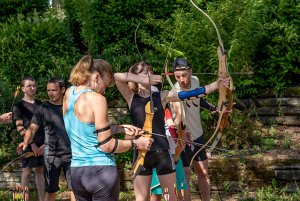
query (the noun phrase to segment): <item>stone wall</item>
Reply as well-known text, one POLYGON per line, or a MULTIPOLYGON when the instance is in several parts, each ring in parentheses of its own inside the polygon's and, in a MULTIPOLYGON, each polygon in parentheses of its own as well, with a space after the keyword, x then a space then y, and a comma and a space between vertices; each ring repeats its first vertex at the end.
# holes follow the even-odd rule
POLYGON ((254 102, 256 107, 254 113, 252 113, 252 119, 259 119, 263 124, 267 123, 271 121, 279 125, 291 125, 300 126, 300 87, 291 87, 286 90, 283 94, 279 94, 273 89, 268 89, 258 90, 257 95, 253 95, 254 97, 249 96, 236 102, 238 103, 233 107, 243 110, 250 107, 254 102))
MULTIPOLYGON (((253 191, 257 188, 265 187, 270 185, 274 177, 279 184, 290 184, 291 187, 286 191, 291 192, 295 192, 296 183, 300 187, 300 157, 296 158, 289 158, 286 156, 278 156, 275 158, 266 158, 262 157, 257 159, 250 158, 240 159, 215 159, 213 158, 209 160, 209 173, 211 180, 211 191, 223 190, 224 182, 228 181, 231 185, 232 190, 237 191, 245 190, 249 191, 253 191), (242 178, 244 182, 242 186, 238 185, 242 178)), ((300 119, 298 115, 300 114, 300 98, 294 96, 300 96, 300 88, 290 88, 281 98, 276 98, 275 92, 271 90, 266 90, 259 98, 251 99, 244 99, 243 104, 248 108, 255 100, 258 110, 253 118, 259 117, 261 121, 273 119, 277 124, 294 125, 300 125, 300 119), (285 116, 278 116, 278 112, 279 108, 284 108, 281 110, 285 116)), ((20 185, 21 175, 21 163, 18 161, 10 166, 6 171, 0 173, 0 189, 12 189, 13 186, 20 185)), ((108 101, 109 113, 109 120, 111 124, 116 124, 118 119, 121 120, 125 118, 123 115, 129 113, 125 103, 121 101, 108 101)), ((131 164, 126 163, 118 164, 120 179, 121 177, 121 189, 126 190, 132 179, 131 164)), ((35 188, 35 177, 33 172, 30 181, 30 188, 35 188)), ((61 187, 66 188, 66 183, 63 175, 60 183, 61 187)), ((190 184, 194 190, 195 188, 195 184, 192 180, 190 184)), ((243 107, 238 103, 235 107, 243 109, 243 107)))
MULTIPOLYGON (((213 192, 218 190, 221 191, 224 189, 224 182, 228 181, 231 185, 231 191, 241 191, 243 190, 252 192, 259 188, 270 186, 273 178, 284 187, 287 183, 291 186, 287 189, 287 192, 296 192, 296 186, 300 186, 300 158, 289 158, 283 155, 279 155, 275 158, 266 158, 262 157, 257 159, 250 158, 250 157, 243 159, 209 159, 209 173, 211 181, 211 191, 213 192), (245 181, 241 186, 240 183, 241 180, 245 181)), ((9 167, 6 171, 0 173, 0 189, 12 189, 14 185, 20 186, 21 173, 20 162, 16 162, 9 167)), ((132 180, 131 164, 123 163, 118 165, 119 173, 121 181, 121 190, 125 191, 129 186, 132 180)), ((60 187, 65 189, 67 188, 65 179, 62 173, 60 180, 60 187)), ((30 188, 36 188, 35 183, 35 176, 33 171, 30 181, 30 188)), ((191 179, 191 184, 192 189, 196 189, 195 184, 191 179)))
MULTIPOLYGON (((10 165, 5 171, 1 172, 0 173, 0 189, 3 189, 12 190, 14 186, 21 186, 21 179, 22 171, 21 164, 20 160, 14 163, 10 164, 10 165)), ((29 188, 32 189, 36 188, 35 174, 34 170, 33 170, 31 175, 29 184, 29 188)), ((65 177, 62 172, 62 174, 60 178, 60 185, 59 183, 60 188, 65 189, 67 189, 67 183, 65 179, 65 177)), ((0 164, 1 170, 2 168, 0 164)), ((5 165, 4 163, 3 166, 5 165)))

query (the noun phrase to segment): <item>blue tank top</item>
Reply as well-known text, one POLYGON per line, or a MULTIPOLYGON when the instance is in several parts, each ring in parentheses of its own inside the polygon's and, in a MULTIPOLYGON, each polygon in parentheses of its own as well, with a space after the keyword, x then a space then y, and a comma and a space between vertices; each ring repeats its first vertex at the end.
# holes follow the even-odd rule
POLYGON ((84 123, 78 120, 74 112, 74 106, 76 102, 80 95, 86 92, 94 92, 89 89, 85 89, 78 92, 74 94, 75 86, 71 86, 69 93, 69 98, 68 109, 66 114, 64 118, 65 127, 71 142, 72 158, 71 167, 96 166, 100 166, 109 165, 116 166, 115 158, 108 153, 102 152, 100 147, 96 149, 94 145, 98 144, 97 135, 92 132, 96 130, 95 127, 95 123, 84 123))

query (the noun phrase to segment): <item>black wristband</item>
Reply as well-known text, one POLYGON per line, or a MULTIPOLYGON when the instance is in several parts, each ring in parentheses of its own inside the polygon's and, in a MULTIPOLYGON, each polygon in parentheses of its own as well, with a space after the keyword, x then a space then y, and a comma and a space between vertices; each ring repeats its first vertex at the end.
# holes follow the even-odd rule
POLYGON ((28 143, 28 146, 30 146, 35 142, 31 141, 32 142, 28 143))
POLYGON ((128 151, 129 151, 133 150, 137 148, 137 146, 134 142, 133 140, 129 140, 131 141, 131 146, 128 151))

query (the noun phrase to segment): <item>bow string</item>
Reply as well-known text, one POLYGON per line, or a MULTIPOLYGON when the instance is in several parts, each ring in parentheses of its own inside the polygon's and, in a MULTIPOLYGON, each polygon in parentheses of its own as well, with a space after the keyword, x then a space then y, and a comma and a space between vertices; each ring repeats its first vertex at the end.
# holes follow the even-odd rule
MULTIPOLYGON (((228 114, 226 114, 226 118, 222 118, 227 105, 227 109, 231 109, 233 104, 233 83, 232 79, 228 70, 227 59, 227 55, 228 51, 225 50, 223 44, 219 31, 216 25, 212 19, 191 0, 190 1, 196 9, 197 9, 207 17, 211 22, 214 26, 217 33, 219 43, 219 47, 217 49, 218 56, 219 62, 219 66, 218 77, 226 78, 230 77, 230 86, 228 90, 227 89, 223 84, 221 81, 219 84, 219 93, 218 108, 220 112, 216 129, 211 137, 205 145, 207 145, 215 136, 218 131, 218 137, 217 135, 217 137, 214 142, 212 148, 208 151, 210 151, 210 154, 216 146, 218 142, 219 142, 223 131, 227 123, 228 119, 228 114), (228 105, 226 102, 226 96, 228 92, 229 101, 228 99, 228 105), (220 124, 222 127, 219 132, 220 124)), ((190 163, 190 168, 192 164, 192 162, 195 157, 205 146, 204 146, 195 153, 190 163)))

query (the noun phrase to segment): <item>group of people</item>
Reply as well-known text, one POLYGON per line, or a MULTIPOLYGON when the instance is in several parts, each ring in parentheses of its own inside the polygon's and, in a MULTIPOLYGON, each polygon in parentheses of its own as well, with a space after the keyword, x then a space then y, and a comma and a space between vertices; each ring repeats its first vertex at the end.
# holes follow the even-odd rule
MULTIPOLYGON (((114 73, 109 63, 100 59, 93 59, 89 56, 84 56, 71 71, 69 82, 73 85, 67 89, 64 82, 61 78, 54 77, 49 80, 47 86, 49 101, 43 103, 34 98, 37 86, 35 80, 28 76, 22 79, 21 84, 24 97, 14 106, 14 119, 22 140, 18 147, 19 154, 34 151, 35 156, 22 160, 22 186, 28 186, 32 168, 35 168, 37 186, 40 200, 55 200, 55 194, 59 189, 59 178, 62 167, 71 193, 71 200, 83 201, 92 200, 106 201, 119 200, 120 180, 114 154, 133 150, 136 157, 141 149, 147 151, 142 169, 134 181, 134 191, 137 201, 149 200, 153 201, 163 199, 172 200, 191 200, 191 191, 189 185, 191 174, 190 164, 194 154, 201 148, 193 143, 205 144, 199 111, 200 107, 217 113, 218 108, 207 101, 204 96, 216 90, 221 82, 228 88, 229 79, 220 78, 216 81, 208 85, 200 87, 198 77, 192 76, 192 68, 186 59, 177 59, 173 64, 174 77, 178 81, 175 85, 176 91, 165 91, 151 90, 151 86, 164 82, 162 76, 153 74, 153 68, 149 62, 138 62, 131 67, 128 73, 114 73), (108 118, 108 108, 106 99, 104 95, 107 87, 111 87, 115 84, 127 102, 133 125, 110 125, 108 118), (152 134, 151 138, 144 136, 143 128, 146 117, 145 108, 150 100, 154 103, 155 110, 152 122, 152 134), (187 126, 184 132, 184 140, 192 142, 187 145, 178 143, 178 124, 182 120, 187 126), (176 146, 182 151, 178 163, 174 164, 173 158, 176 146), (114 139, 111 134, 126 133, 125 140, 114 139), (165 189, 169 189, 167 198, 165 195, 165 189), (183 188, 184 194, 180 193, 183 188), (185 116, 184 120, 181 116, 185 116)), ((192 161, 198 178, 198 185, 204 201, 210 200, 210 183, 208 175, 208 164, 206 150, 202 149, 192 161)), ((3 114, 0 120, 9 123, 11 114, 3 114)))

